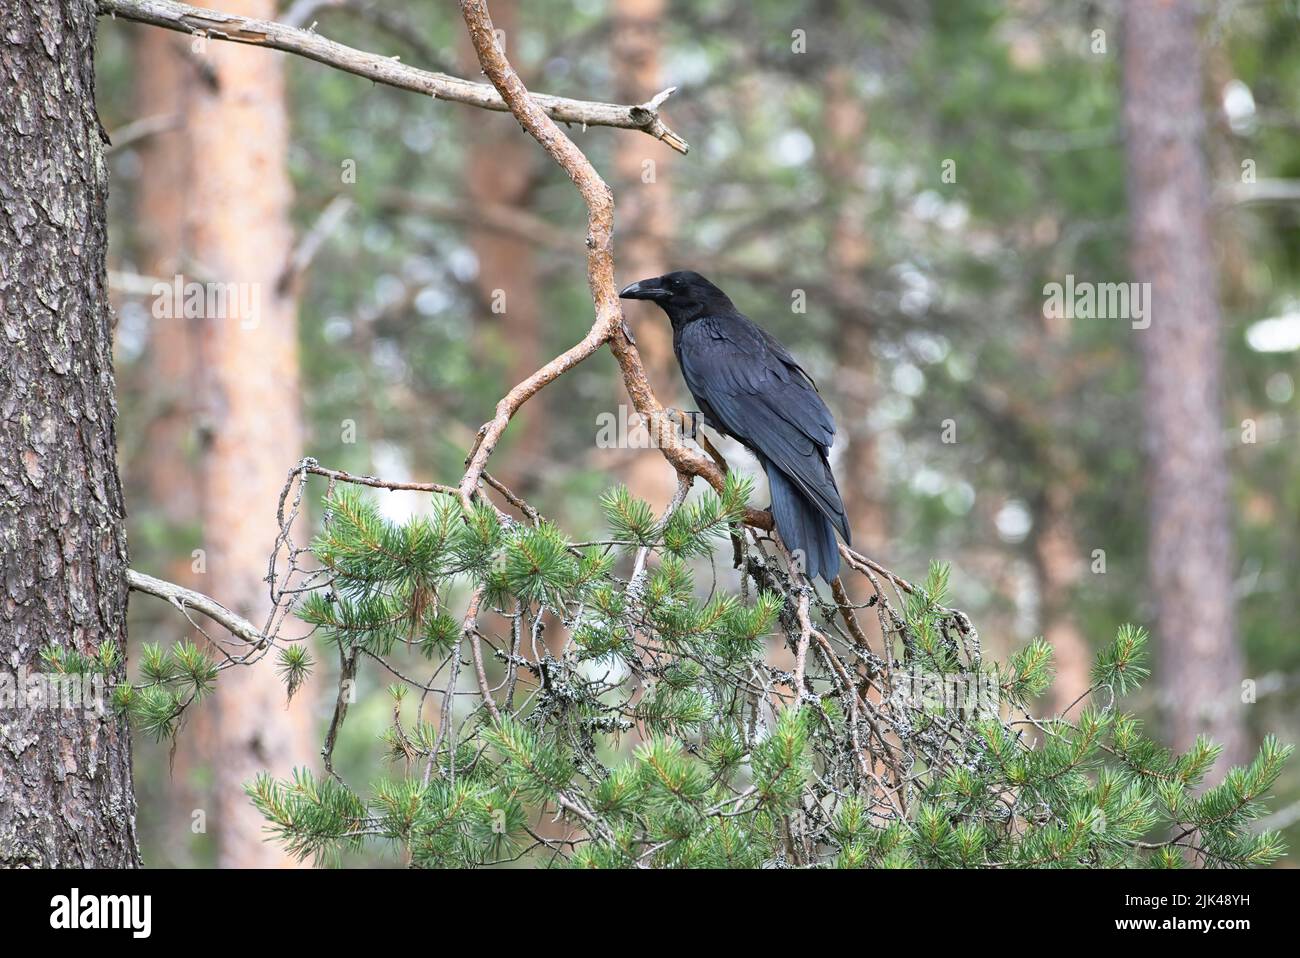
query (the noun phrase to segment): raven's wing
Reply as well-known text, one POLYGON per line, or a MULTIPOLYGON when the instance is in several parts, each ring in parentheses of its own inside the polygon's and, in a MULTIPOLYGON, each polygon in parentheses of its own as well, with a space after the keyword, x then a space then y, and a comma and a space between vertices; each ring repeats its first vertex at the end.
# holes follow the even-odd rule
POLYGON ((826 458, 835 434, 833 417, 808 377, 781 344, 738 312, 734 316, 701 318, 683 330, 677 356, 689 389, 700 405, 728 433, 779 468, 849 541, 849 531, 843 504, 826 458))
MULTIPOLYGON (((770 350, 789 368, 798 372, 812 386, 815 391, 819 392, 816 382, 789 352, 784 345, 767 331, 761 327, 751 323, 751 327, 756 330, 770 350)), ((830 424, 831 433, 834 434, 834 424, 829 412, 823 403, 822 407, 830 424)))

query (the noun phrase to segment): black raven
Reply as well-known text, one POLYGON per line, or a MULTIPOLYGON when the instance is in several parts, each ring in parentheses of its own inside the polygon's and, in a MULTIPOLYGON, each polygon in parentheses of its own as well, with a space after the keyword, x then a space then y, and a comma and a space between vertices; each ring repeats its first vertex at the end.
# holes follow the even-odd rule
POLYGON ((811 379, 783 345, 741 313, 721 289, 693 271, 679 271, 634 283, 621 290, 620 298, 655 301, 672 322, 674 350, 687 385, 708 426, 739 441, 757 457, 769 480, 774 522, 787 548, 802 558, 806 575, 832 581, 840 569, 835 530, 850 544, 850 533, 844 509, 827 457, 835 432, 834 420, 811 379))

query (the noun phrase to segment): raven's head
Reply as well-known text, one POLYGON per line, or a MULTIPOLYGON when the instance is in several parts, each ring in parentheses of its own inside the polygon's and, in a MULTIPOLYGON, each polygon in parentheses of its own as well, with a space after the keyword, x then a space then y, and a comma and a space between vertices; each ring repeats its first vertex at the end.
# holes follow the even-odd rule
POLYGON ((625 287, 620 293, 620 298, 648 300, 658 304, 674 323, 686 322, 706 314, 734 310, 734 306, 724 292, 702 276, 692 271, 676 271, 657 277, 642 280, 625 287))

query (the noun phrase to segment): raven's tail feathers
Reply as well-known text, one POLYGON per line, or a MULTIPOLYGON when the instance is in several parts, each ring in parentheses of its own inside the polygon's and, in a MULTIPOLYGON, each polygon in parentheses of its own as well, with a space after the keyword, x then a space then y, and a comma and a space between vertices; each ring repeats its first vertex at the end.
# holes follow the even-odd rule
POLYGON ((778 531, 787 548, 803 560, 803 572, 811 579, 820 576, 829 583, 838 575, 840 560, 834 526, 823 514, 785 475, 781 470, 769 462, 763 462, 770 487, 773 517, 778 531))

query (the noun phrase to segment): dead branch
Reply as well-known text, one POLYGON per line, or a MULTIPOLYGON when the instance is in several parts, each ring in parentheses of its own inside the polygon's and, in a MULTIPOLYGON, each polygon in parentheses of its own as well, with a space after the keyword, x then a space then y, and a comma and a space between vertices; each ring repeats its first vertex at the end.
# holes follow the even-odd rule
POLYGON ((283 295, 308 269, 320 249, 342 222, 353 205, 351 198, 339 193, 326 205, 311 228, 300 237, 277 281, 277 293, 283 295))
MULTIPOLYGON (((408 66, 393 58, 358 50, 328 39, 316 33, 272 21, 263 21, 165 0, 98 0, 99 13, 202 37, 263 46, 292 53, 383 84, 453 102, 457 102, 503 113, 510 109, 492 87, 445 74, 408 66)), ((639 130, 684 154, 689 151, 689 144, 663 122, 658 109, 675 88, 669 88, 642 104, 628 105, 578 100, 536 93, 532 98, 537 108, 552 120, 565 123, 639 130)))
POLYGON ((479 610, 485 591, 482 587, 476 589, 471 599, 462 623, 462 635, 470 641, 476 680, 484 703, 494 720, 500 722, 501 716, 493 699, 486 676, 482 653, 478 621, 479 610))
POLYGON ((418 216, 423 219, 432 219, 473 226, 524 240, 544 249, 568 253, 576 252, 582 243, 579 239, 524 208, 506 203, 477 202, 473 203, 462 200, 444 200, 433 196, 397 189, 387 189, 379 196, 382 209, 418 216))
POLYGON ((343 482, 396 491, 412 491, 454 495, 458 490, 454 487, 435 483, 391 481, 371 476, 356 476, 345 471, 326 468, 321 466, 312 458, 303 462, 297 470, 343 482))
POLYGON ((210 597, 179 585, 144 574, 129 568, 126 573, 127 585, 130 590, 149 594, 164 600, 185 614, 187 609, 196 610, 221 625, 234 636, 255 647, 261 646, 266 640, 262 630, 210 597))
MULTIPOLYGON (((562 131, 540 101, 530 94, 496 43, 494 29, 485 3, 480 0, 462 0, 461 7, 481 67, 515 118, 574 182, 588 210, 587 261, 589 286, 596 312, 596 319, 584 339, 517 385, 498 403, 495 416, 480 429, 478 441, 467 459, 467 470, 460 484, 462 501, 469 504, 488 461, 508 423, 522 405, 546 385, 608 343, 620 367, 626 389, 635 409, 648 423, 657 447, 678 473, 701 477, 721 492, 725 477, 716 464, 692 451, 683 443, 674 421, 654 395, 635 345, 627 335, 614 277, 612 234, 614 205, 612 191, 580 149, 562 131)), ((772 529, 771 515, 757 510, 747 510, 746 521, 762 529, 772 529)))
POLYGON ((151 137, 183 126, 183 118, 176 114, 160 114, 152 116, 144 117, 128 123, 114 130, 109 133, 109 144, 105 152, 112 154, 151 137))

